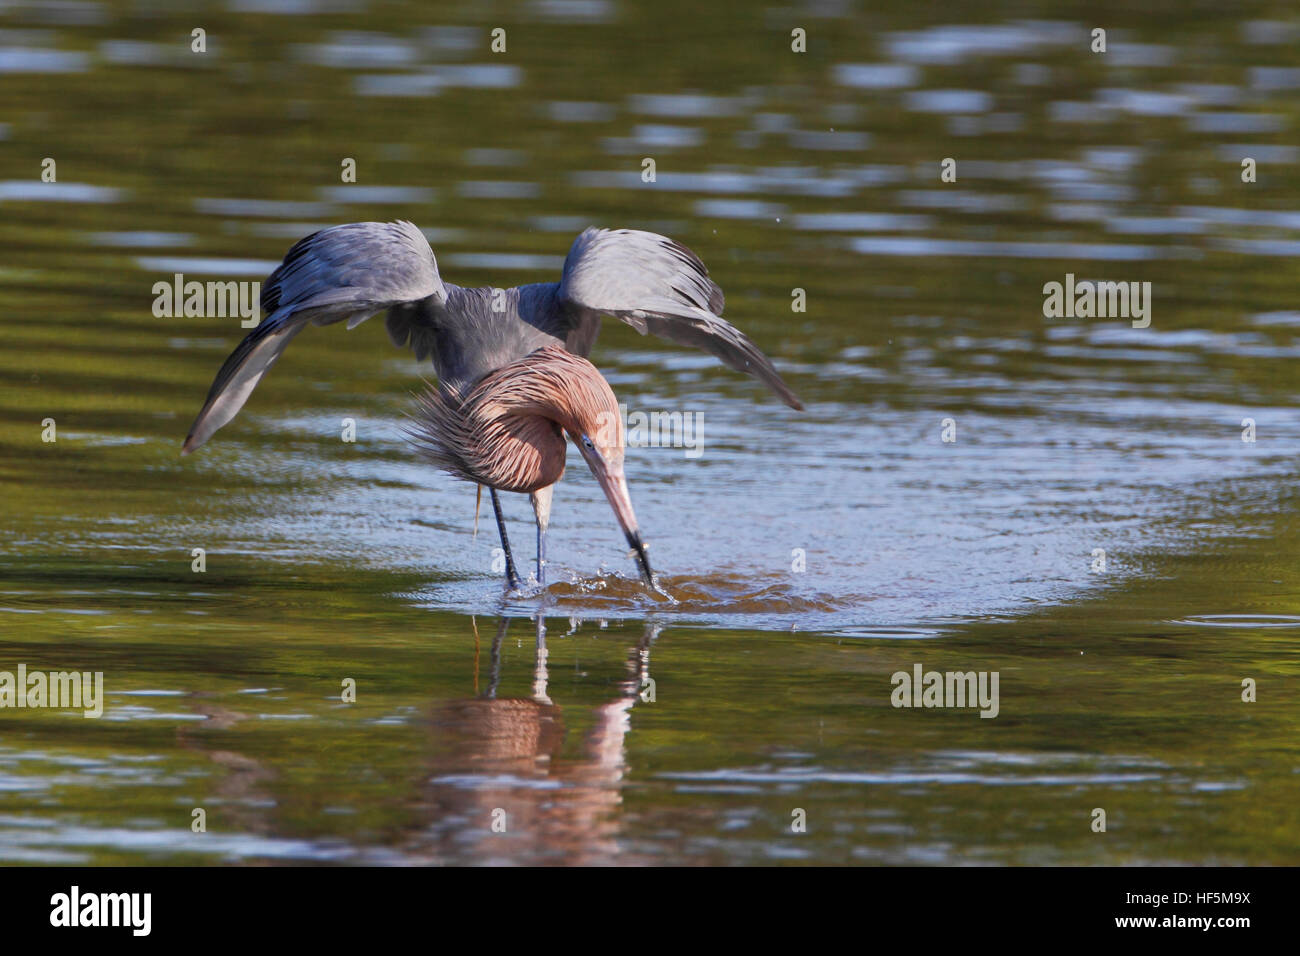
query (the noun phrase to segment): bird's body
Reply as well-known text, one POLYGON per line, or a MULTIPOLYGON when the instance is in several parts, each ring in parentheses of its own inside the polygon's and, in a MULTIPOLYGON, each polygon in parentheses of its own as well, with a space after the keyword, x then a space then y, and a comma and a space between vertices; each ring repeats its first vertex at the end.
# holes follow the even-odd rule
MULTIPOLYGON (((264 285, 261 304, 266 316, 224 363, 181 451, 192 452, 235 416, 264 374, 303 327, 346 321, 349 329, 380 311, 387 311, 386 326, 394 345, 409 347, 420 361, 431 359, 440 387, 423 398, 417 428, 426 456, 451 473, 491 488, 512 586, 518 584, 495 491, 530 492, 539 524, 539 583, 543 577, 543 548, 553 486, 563 472, 565 431, 572 437, 597 476, 608 466, 584 416, 610 412, 610 388, 586 359, 595 343, 603 314, 616 316, 640 331, 707 350, 733 368, 756 376, 793 408, 803 408, 769 361, 745 335, 722 319, 723 293, 691 250, 668 238, 642 231, 586 229, 572 244, 560 281, 507 288, 463 288, 442 280, 432 251, 420 230, 409 222, 345 224, 316 232, 295 244, 264 285), (517 402, 530 395, 535 406, 505 414, 501 403, 517 402)), ((622 422, 617 420, 617 475, 601 481, 649 580, 650 574, 622 479, 622 422)))
POLYGON ((600 328, 600 317, 569 306, 558 297, 559 283, 539 283, 506 289, 464 288, 445 282, 446 301, 439 301, 435 296, 390 308, 386 323, 391 340, 399 347, 409 345, 420 361, 430 357, 439 382, 454 391, 464 393, 486 375, 545 346, 555 345, 587 358, 600 328))
POLYGON ((603 429, 609 433, 605 446, 618 450, 620 462, 624 443, 617 402, 609 386, 590 363, 556 345, 548 345, 483 377, 468 393, 461 394, 444 383, 420 395, 412 433, 426 459, 454 477, 505 491, 531 493, 558 482, 565 469, 564 431, 594 437, 603 429))

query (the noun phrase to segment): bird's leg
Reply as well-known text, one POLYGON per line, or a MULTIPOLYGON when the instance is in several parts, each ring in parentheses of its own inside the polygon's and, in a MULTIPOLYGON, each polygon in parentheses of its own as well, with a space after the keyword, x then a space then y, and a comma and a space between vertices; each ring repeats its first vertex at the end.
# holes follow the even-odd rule
POLYGON ((546 584, 545 569, 546 565, 545 548, 545 538, 549 523, 549 518, 553 494, 554 484, 532 493, 530 497, 535 513, 537 525, 537 580, 538 586, 544 588, 546 584))
POLYGON ((491 657, 490 682, 484 696, 490 699, 495 699, 501 675, 501 652, 503 640, 506 635, 510 622, 510 618, 502 617, 498 623, 498 627, 490 651, 491 657))
POLYGON ((539 606, 536 619, 536 652, 533 691, 533 699, 548 706, 552 702, 547 693, 548 683, 548 670, 547 666, 548 654, 545 637, 546 633, 544 610, 539 606))
POLYGON ((510 590, 520 590, 521 584, 513 560, 505 525, 503 514, 496 489, 491 487, 490 493, 505 558, 507 583, 510 590))

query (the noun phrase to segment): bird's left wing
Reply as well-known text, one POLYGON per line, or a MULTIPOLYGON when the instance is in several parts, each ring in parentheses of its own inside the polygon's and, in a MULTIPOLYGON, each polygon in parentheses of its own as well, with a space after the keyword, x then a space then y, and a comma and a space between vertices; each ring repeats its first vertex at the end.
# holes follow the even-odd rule
POLYGON ((711 280, 701 260, 684 245, 661 235, 643 231, 588 228, 576 238, 566 259, 559 290, 560 299, 581 308, 617 317, 644 334, 649 332, 678 343, 699 348, 714 355, 730 367, 757 377, 793 409, 803 407, 769 360, 748 337, 720 317, 725 302, 721 288, 711 280))
MULTIPOLYGON (((266 317, 237 347, 216 375, 206 401, 182 447, 182 455, 192 452, 238 413, 260 380, 294 337, 310 323, 320 326, 346 320, 349 329, 380 311, 433 296, 445 298, 446 291, 438 273, 432 250, 420 230, 409 221, 352 223, 323 229, 295 243, 262 289, 261 305, 266 317)), ((403 326, 401 341, 391 321, 388 329, 396 345, 404 344, 407 332, 403 326)), ((412 343, 417 352, 423 347, 417 339, 412 343)))

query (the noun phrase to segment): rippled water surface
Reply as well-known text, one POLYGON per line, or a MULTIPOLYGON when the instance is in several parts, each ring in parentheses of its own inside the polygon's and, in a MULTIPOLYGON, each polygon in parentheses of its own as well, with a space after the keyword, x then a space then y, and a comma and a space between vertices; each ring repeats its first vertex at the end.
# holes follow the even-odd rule
MULTIPOLYGON (((1087 3, 761 5, 589 0, 492 5, 239 0, 181 13, 162 3, 0 3, 0 669, 103 671, 105 713, 0 708, 0 863, 765 863, 1300 863, 1300 573, 1296 572, 1300 316, 1293 263, 1300 252, 1300 24, 1290 4, 1173 4, 1096 14, 1087 3), (412 395, 432 369, 391 346, 379 322, 310 330, 295 341, 237 419, 194 457, 177 453, 214 373, 243 332, 237 318, 153 316, 156 281, 262 280, 296 238, 332 223, 402 217, 425 230, 446 279, 470 287, 556 280, 574 234, 589 224, 655 229, 692 247, 727 293, 726 315, 769 353, 807 407, 801 414, 714 360, 608 322, 592 356, 630 412, 686 412, 700 423, 701 448, 630 447, 627 471, 639 518, 672 604, 640 587, 607 504, 576 454, 554 500, 550 589, 506 596, 492 566, 496 537, 485 501, 475 535, 475 490, 419 463, 402 434, 412 395), (892 674, 924 670, 998 672, 999 712, 891 707, 892 674), (1044 283, 1086 279, 1151 283, 1149 328, 1124 318, 1044 317, 1044 283), (1095 26, 1107 28, 1107 52, 1089 50, 1095 26), (790 51, 792 29, 807 31, 807 53, 790 51)), ((534 553, 527 499, 505 496, 517 558, 534 553)))

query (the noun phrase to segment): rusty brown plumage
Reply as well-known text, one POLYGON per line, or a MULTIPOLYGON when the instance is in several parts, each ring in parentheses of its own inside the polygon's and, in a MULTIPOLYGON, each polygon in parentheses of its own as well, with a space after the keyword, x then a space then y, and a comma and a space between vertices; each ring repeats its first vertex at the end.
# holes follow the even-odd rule
POLYGON ((446 388, 428 387, 417 399, 418 411, 408 432, 419 452, 427 461, 458 478, 506 491, 531 493, 557 482, 564 473, 565 451, 564 431, 590 436, 608 462, 622 464, 624 436, 617 400, 607 382, 590 362, 557 346, 547 346, 486 376, 463 397, 446 388))
POLYGON ((487 375, 463 395, 447 385, 427 388, 418 398, 408 435, 422 457, 450 475, 498 490, 531 494, 539 528, 539 582, 544 570, 544 537, 549 518, 552 488, 565 472, 566 434, 574 441, 609 501, 650 585, 654 583, 624 477, 625 432, 616 396, 604 378, 589 361, 558 346, 545 346, 487 375))

